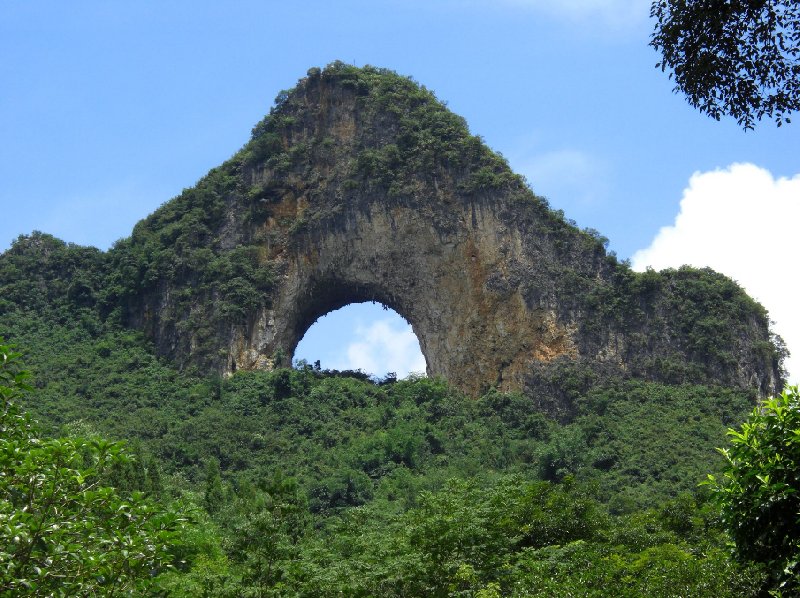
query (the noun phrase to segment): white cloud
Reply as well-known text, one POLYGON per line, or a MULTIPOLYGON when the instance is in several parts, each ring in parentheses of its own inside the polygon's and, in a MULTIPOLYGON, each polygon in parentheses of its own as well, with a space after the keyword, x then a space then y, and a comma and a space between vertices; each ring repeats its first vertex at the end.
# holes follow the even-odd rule
POLYGON ((708 266, 733 278, 743 286, 749 294, 764 305, 775 323, 774 330, 783 338, 793 355, 787 362, 790 383, 800 383, 800 309, 797 304, 800 293, 800 277, 798 271, 800 252, 796 237, 800 214, 800 173, 788 178, 775 178, 769 171, 751 164, 732 164, 729 168, 693 174, 680 202, 680 211, 673 225, 661 229, 648 248, 638 251, 632 258, 633 268, 640 271, 650 266, 658 270, 688 264, 699 267, 708 266))
POLYGON ((417 339, 409 325, 388 319, 372 321, 368 326, 358 325, 355 331, 355 339, 346 347, 347 360, 340 366, 334 366, 340 369, 360 369, 365 372, 380 376, 388 372, 395 372, 400 379, 406 377, 411 373, 425 373, 426 364, 417 339))

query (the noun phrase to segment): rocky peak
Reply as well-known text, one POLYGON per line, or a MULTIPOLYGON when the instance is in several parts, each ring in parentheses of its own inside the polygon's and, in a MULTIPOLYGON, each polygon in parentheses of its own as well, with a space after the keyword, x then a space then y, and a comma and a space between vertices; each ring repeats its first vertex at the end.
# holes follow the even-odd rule
POLYGON ((669 382, 712 381, 773 393, 780 385, 780 355, 770 340, 766 313, 732 281, 711 271, 690 269, 637 274, 605 252, 603 240, 595 232, 579 230, 538 196, 454 114, 423 87, 390 71, 335 63, 323 70, 313 68, 294 90, 281 93, 269 115, 254 127, 251 140, 232 158, 135 227, 132 237, 116 246, 111 257, 120 273, 118 295, 128 322, 146 331, 161 352, 185 364, 227 371, 288 365, 298 342, 316 318, 352 302, 373 300, 395 309, 412 324, 426 358, 429 375, 442 376, 473 395, 491 387, 543 394, 543 407, 557 412, 565 408, 553 387, 553 372, 578 368, 589 383, 594 375, 640 376, 669 382))

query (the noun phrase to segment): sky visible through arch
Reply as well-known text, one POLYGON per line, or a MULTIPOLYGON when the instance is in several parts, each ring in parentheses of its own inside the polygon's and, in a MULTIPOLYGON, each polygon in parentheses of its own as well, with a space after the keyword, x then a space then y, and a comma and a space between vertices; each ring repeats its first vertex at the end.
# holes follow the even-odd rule
MULTIPOLYGON (((800 290, 796 236, 800 198, 800 122, 779 129, 767 121, 746 134, 731 119, 715 122, 690 107, 655 66, 659 58, 647 44, 652 26, 646 0, 341 0, 336 2, 190 1, 118 3, 79 0, 68 2, 45 1, 0 3, 0 209, 0 250, 5 250, 18 235, 40 229, 68 241, 106 248, 129 234, 135 223, 237 151, 248 139, 251 127, 267 113, 278 91, 292 86, 311 66, 323 66, 335 60, 386 67, 411 76, 429 88, 528 179, 533 189, 582 227, 598 229, 621 258, 631 258, 634 268, 709 265, 737 280, 768 309, 794 357, 788 364, 793 382, 800 382, 800 318, 794 305, 800 290)), ((327 335, 340 340, 340 355, 359 343, 363 354, 370 354, 369 342, 400 345, 407 333, 393 324, 382 329, 372 321, 347 319, 327 335)))
POLYGON ((389 373, 395 373, 400 379, 412 375, 424 375, 426 371, 426 361, 421 351, 419 342, 409 323, 395 311, 373 302, 351 304, 322 317, 308 330, 296 349, 294 361, 303 360, 311 364, 318 360, 322 369, 359 370, 380 378, 389 373), (346 334, 343 341, 341 336, 343 329, 346 334))

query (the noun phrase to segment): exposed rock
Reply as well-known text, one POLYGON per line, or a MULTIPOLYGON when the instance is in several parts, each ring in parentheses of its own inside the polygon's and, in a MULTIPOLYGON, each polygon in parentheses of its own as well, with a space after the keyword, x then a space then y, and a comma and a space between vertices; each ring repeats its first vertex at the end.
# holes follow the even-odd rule
MULTIPOLYGON (((707 270, 686 269, 638 275, 606 253, 602 239, 576 228, 536 196, 515 174, 430 93, 392 72, 337 64, 314 70, 291 92, 281 96, 271 114, 254 129, 252 140, 232 159, 137 226, 131 239, 113 250, 118 268, 129 267, 131 281, 121 294, 128 322, 147 331, 160 351, 185 364, 197 364, 227 372, 288 364, 300 339, 318 317, 352 302, 376 301, 396 310, 411 323, 425 356, 429 375, 442 376, 472 395, 494 386, 507 390, 541 391, 547 368, 570 364, 623 376, 641 376, 672 382, 719 382, 771 394, 781 386, 779 354, 770 340, 766 313, 727 278, 707 270)), ((563 406, 543 398, 543 407, 558 412, 563 406)))

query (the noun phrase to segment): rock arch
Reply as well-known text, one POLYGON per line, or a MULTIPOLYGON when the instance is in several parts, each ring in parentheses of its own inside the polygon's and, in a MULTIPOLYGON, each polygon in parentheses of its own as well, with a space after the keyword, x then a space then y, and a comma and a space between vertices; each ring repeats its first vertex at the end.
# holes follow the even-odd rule
POLYGON ((578 356, 570 328, 559 322, 555 311, 544 308, 530 309, 518 289, 489 289, 493 279, 499 281, 510 262, 522 256, 513 256, 515 243, 498 243, 501 226, 492 210, 476 205, 464 206, 447 235, 432 225, 426 215, 413 207, 391 207, 375 201, 367 212, 350 213, 342 229, 329 229, 320 234, 306 236, 286 258, 285 271, 272 308, 261 313, 247 335, 238 338, 229 369, 269 366, 268 359, 280 347, 289 357, 308 328, 318 317, 345 305, 361 301, 377 301, 397 311, 410 322, 428 364, 428 375, 442 376, 469 392, 477 393, 491 385, 518 388, 528 360, 550 360, 559 356, 578 356))
POLYGON ((135 227, 132 237, 114 250, 112 258, 134 281, 127 289, 125 318, 148 333, 160 352, 180 362, 222 371, 274 367, 279 357, 290 357, 308 327, 321 315, 352 302, 375 300, 393 308, 412 324, 432 376, 441 376, 473 396, 490 387, 534 393, 557 385, 548 369, 575 365, 589 385, 592 371, 676 382, 715 382, 771 392, 780 386, 780 355, 770 340, 766 313, 732 281, 707 269, 637 274, 605 252, 603 239, 591 231, 581 231, 531 191, 528 185, 426 89, 390 71, 335 63, 324 70, 312 69, 291 93, 282 94, 269 116, 255 127, 250 142, 226 163, 135 227))

